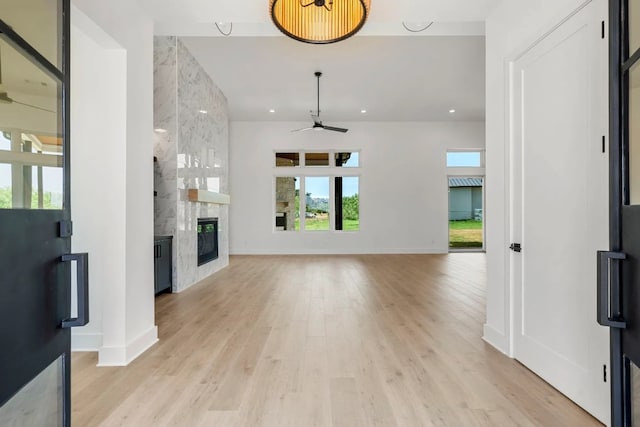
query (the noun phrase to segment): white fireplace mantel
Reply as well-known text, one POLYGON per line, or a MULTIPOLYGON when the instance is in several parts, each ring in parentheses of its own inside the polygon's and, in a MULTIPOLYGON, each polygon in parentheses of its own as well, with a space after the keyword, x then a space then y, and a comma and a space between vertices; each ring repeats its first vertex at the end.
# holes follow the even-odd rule
POLYGON ((217 204, 230 204, 230 195, 221 193, 214 192, 206 190, 192 189, 188 189, 187 192, 188 200, 192 202, 197 202, 217 204))

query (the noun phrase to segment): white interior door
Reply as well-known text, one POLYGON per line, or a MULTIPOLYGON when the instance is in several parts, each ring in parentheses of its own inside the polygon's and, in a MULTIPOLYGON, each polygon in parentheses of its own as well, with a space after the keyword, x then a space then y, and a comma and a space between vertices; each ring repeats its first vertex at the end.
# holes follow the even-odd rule
POLYGON ((603 135, 607 135, 607 40, 602 38, 601 22, 606 19, 606 0, 594 0, 574 15, 512 63, 512 239, 522 245, 522 253, 511 252, 513 289, 513 350, 516 358, 571 399, 605 423, 609 420, 609 384, 604 382, 603 369, 608 363, 608 331, 596 324, 596 250, 608 247, 608 153, 603 152, 603 135))

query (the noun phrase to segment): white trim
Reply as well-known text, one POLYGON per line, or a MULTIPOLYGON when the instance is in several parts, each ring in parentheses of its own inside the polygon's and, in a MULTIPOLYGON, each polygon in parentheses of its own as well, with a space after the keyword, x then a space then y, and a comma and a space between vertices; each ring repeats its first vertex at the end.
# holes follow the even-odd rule
POLYGON ((127 365, 134 360, 152 346, 159 341, 158 336, 158 331, 157 326, 154 325, 145 332, 133 340, 128 343, 127 348, 127 365))
POLYGON ((103 333, 79 333, 73 332, 71 336, 71 352, 97 352, 102 347, 103 339, 103 333))
POLYGON ((483 327, 483 334, 482 339, 489 344, 507 356, 512 357, 512 354, 509 347, 509 341, 507 336, 491 326, 485 323, 483 327))
POLYGON ((534 48, 569 20, 577 14, 594 0, 585 0, 580 6, 568 12, 568 14, 563 13, 559 14, 543 28, 551 28, 536 39, 528 44, 525 48, 523 43, 521 48, 516 50, 517 54, 510 56, 510 62, 515 62, 534 48))
POLYGON ((152 346, 158 342, 157 326, 154 326, 130 342, 126 346, 120 347, 103 347, 99 349, 98 360, 97 366, 101 367, 108 366, 126 366, 152 346))
MULTIPOLYGON (((449 254, 448 248, 443 249, 431 248, 395 248, 391 249, 387 248, 365 249, 356 249, 349 249, 331 250, 321 249, 289 250, 267 249, 262 250, 234 251, 230 253, 231 256, 238 255, 242 256, 249 255, 358 255, 381 254, 387 254, 391 255, 398 254, 449 254)), ((352 232, 335 231, 334 233, 338 235, 356 235, 352 232)), ((321 233, 328 233, 327 230, 321 233)))
POLYGON ((0 163, 9 164, 29 165, 47 167, 52 167, 61 168, 63 165, 63 156, 58 155, 24 152, 8 151, 0 150, 0 163))

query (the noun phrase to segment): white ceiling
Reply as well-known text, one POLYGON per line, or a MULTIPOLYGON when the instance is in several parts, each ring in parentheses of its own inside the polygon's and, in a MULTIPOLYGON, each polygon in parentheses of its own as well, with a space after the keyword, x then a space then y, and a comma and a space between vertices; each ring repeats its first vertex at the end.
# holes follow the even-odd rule
POLYGON ((317 46, 298 42, 285 37, 187 38, 181 39, 228 98, 231 120, 259 121, 264 120, 309 120, 309 110, 316 110, 317 94, 315 71, 323 71, 320 83, 320 101, 321 117, 327 121, 407 121, 484 120, 484 37, 475 36, 455 37, 398 37, 368 36, 355 37, 339 43, 317 46), (450 114, 449 109, 456 109, 456 114, 450 114), (277 113, 268 113, 272 107, 277 113))
MULTIPOLYGON (((158 23, 169 23, 178 26, 184 23, 212 22, 219 21, 243 23, 268 23, 270 19, 268 13, 269 0, 138 0, 158 23)), ((454 22, 484 21, 489 13, 501 0, 371 0, 371 13, 369 21, 373 23, 411 21, 431 21, 454 22)))
POLYGON ((331 45, 311 45, 297 42, 281 35, 271 22, 268 13, 268 0, 241 1, 234 0, 139 0, 156 21, 156 34, 178 35, 224 93, 229 101, 231 120, 309 121, 309 110, 316 110, 316 88, 315 71, 322 71, 320 95, 321 118, 327 123, 346 121, 402 121, 483 120, 485 75, 484 20, 499 0, 372 0, 371 15, 362 31, 355 37, 331 45), (410 33, 403 28, 402 22, 417 23, 435 21, 434 25, 422 33, 410 33), (222 21, 233 22, 232 36, 222 37, 213 23, 222 21), (272 107, 277 113, 268 113, 272 107))

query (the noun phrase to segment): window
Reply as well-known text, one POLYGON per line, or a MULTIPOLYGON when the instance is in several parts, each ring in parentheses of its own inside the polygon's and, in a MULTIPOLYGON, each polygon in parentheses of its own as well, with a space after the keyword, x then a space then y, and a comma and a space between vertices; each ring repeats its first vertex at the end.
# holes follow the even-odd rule
POLYGON ((275 224, 276 230, 285 231, 296 231, 300 229, 300 202, 299 198, 300 182, 300 177, 276 177, 275 192, 275 224))
POLYGON ((295 167, 300 165, 300 153, 294 152, 292 153, 285 152, 281 153, 276 153, 275 158, 275 167, 295 167))
POLYGON ((330 228, 329 220, 330 198, 329 177, 305 177, 305 230, 322 231, 328 231, 330 228))
POLYGON ((8 131, 0 130, 0 209, 22 208, 41 209, 62 209, 63 200, 62 140, 57 137, 27 134, 17 131, 8 131), (27 162, 16 161, 13 155, 17 152, 23 155, 27 162))
POLYGON ((312 166, 329 167, 329 153, 305 153, 305 166, 312 166))
POLYGON ((358 175, 359 159, 359 151, 343 152, 303 152, 289 151, 275 153, 274 200, 275 213, 274 226, 276 231, 307 231, 311 232, 330 231, 356 231, 360 230, 359 213, 359 189, 360 179, 358 175), (298 166, 289 174, 284 168, 289 166, 298 166), (320 172, 317 167, 325 168, 320 172), (352 168, 349 172, 343 168, 352 168))
POLYGON ((448 218, 449 246, 450 250, 483 250, 485 245, 484 224, 484 150, 450 150, 446 154, 448 181, 448 218))
POLYGON ((355 231, 359 231, 359 177, 335 177, 335 185, 336 221, 336 230, 355 231))
POLYGON ((355 167, 359 167, 359 152, 343 152, 341 153, 335 153, 335 163, 336 167, 349 167, 347 168, 355 167))
POLYGON ((483 167, 484 159, 483 152, 479 151, 448 151, 446 161, 447 167, 464 167, 468 168, 473 167, 483 167))

